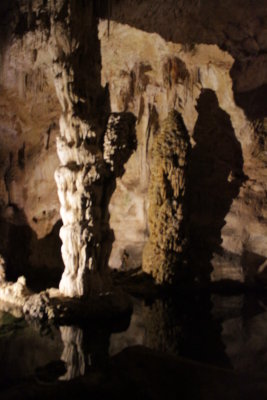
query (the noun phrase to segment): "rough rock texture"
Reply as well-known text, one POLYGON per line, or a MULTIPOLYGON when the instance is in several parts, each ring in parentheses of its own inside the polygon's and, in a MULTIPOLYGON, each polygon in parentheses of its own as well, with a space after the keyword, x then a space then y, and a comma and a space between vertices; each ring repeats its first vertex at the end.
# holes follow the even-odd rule
MULTIPOLYGON (((52 229, 59 217, 59 207, 53 174, 58 164, 55 139, 58 134, 58 120, 62 111, 58 144, 61 166, 57 175, 64 209, 73 182, 86 170, 88 179, 96 179, 89 190, 83 181, 80 187, 87 200, 93 194, 92 205, 81 205, 81 192, 77 191, 76 205, 64 213, 64 256, 67 269, 61 287, 64 293, 82 295, 85 291, 83 259, 89 266, 89 260, 101 270, 111 250, 110 267, 134 267, 141 264, 143 247, 148 239, 148 191, 153 143, 165 118, 172 109, 180 111, 192 145, 192 152, 188 175, 188 237, 190 269, 196 280, 203 281, 230 279, 248 283, 265 280, 267 223, 266 182, 266 47, 267 12, 266 1, 216 1, 150 1, 124 0, 108 2, 82 2, 23 1, 1 2, 1 45, 0 186, 2 251, 9 266, 14 242, 22 240, 25 226, 30 227, 29 236, 35 237, 25 258, 21 269, 31 260, 36 265, 41 259, 44 266, 57 264, 43 261, 47 242, 40 242, 52 229), (129 113, 136 117, 136 151, 124 159, 124 171, 116 167, 119 157, 105 147, 116 142, 117 138, 112 132, 117 116, 129 113), (72 270, 77 245, 83 247, 80 276, 72 270), (88 213, 77 218, 82 209, 95 216, 93 224, 82 239, 80 225, 89 223, 88 213), (73 211, 78 224, 71 238, 66 233, 73 211), (41 258, 32 253, 37 241, 41 258), (92 227, 94 240, 89 238, 92 227)), ((20 264, 14 257, 11 267, 20 264)), ((12 274, 15 280, 23 271, 12 274)))
POLYGON ((106 174, 100 145, 101 133, 101 112, 96 105, 103 110, 105 101, 99 82, 100 60, 96 21, 93 17, 91 4, 83 9, 71 2, 67 4, 63 1, 54 5, 52 9, 52 20, 50 50, 53 56, 53 66, 56 90, 62 109, 62 114, 60 120, 60 136, 57 141, 57 149, 61 165, 57 170, 55 175, 61 207, 61 215, 63 222, 60 234, 63 243, 62 252, 65 269, 59 286, 62 293, 68 296, 81 296, 86 295, 93 290, 97 292, 103 288, 99 273, 104 268, 99 265, 102 238, 105 233, 105 227, 101 228, 102 216, 101 202, 103 194, 103 178, 106 174), (88 27, 84 30, 80 30, 78 20, 88 27), (80 62, 86 65, 83 71, 79 71, 80 62))
POLYGON ((0 289, 0 298, 1 302, 8 303, 12 304, 16 309, 18 307, 22 308, 25 304, 31 294, 31 293, 27 287, 25 277, 22 276, 18 278, 17 282, 13 283, 9 282, 1 282, 0 289))
MULTIPOLYGON (((214 22, 207 5, 202 3, 195 7, 185 3, 178 14, 170 12, 175 6, 170 1, 166 7, 167 23, 162 20, 162 8, 147 3, 141 6, 144 12, 143 25, 137 15, 140 11, 135 8, 132 13, 126 13, 127 5, 120 2, 119 7, 113 6, 112 18, 120 22, 127 22, 138 29, 119 23, 111 22, 108 36, 105 20, 100 25, 100 33, 103 69, 102 74, 103 83, 109 82, 111 105, 112 111, 131 110, 137 117, 137 151, 128 162, 124 176, 119 180, 110 205, 111 217, 110 222, 116 236, 110 261, 112 266, 119 267, 125 249, 128 254, 128 265, 136 266, 136 260, 141 260, 142 250, 148 234, 147 216, 149 171, 151 163, 151 149, 160 125, 173 107, 180 111, 191 140, 192 151, 188 174, 188 190, 187 205, 189 217, 188 225, 189 261, 191 272, 197 281, 223 280, 230 279, 253 284, 260 274, 256 273, 266 258, 266 224, 265 211, 266 175, 264 119, 266 112, 264 106, 264 87, 260 86, 264 81, 258 83, 259 88, 253 92, 241 92, 241 84, 246 73, 246 84, 255 89, 255 80, 244 70, 259 59, 253 53, 248 54, 242 47, 242 41, 230 39, 232 51, 224 46, 217 27, 218 19, 223 19, 218 26, 228 26, 229 17, 240 21, 237 8, 234 4, 230 15, 221 4, 221 14, 214 11, 214 22), (197 25, 189 20, 194 17, 200 30, 192 43, 190 30, 197 25), (206 26, 199 12, 205 7, 205 16, 209 15, 210 26, 206 26), (242 71, 237 72, 238 62, 242 63, 242 71), (181 20, 183 29, 176 28, 181 20), (172 28, 168 25, 175 17, 172 28), (249 117, 249 109, 254 117, 249 117), (154 34, 155 30, 161 35, 154 34)), ((264 13, 261 4, 254 12, 250 9, 250 27, 260 31, 265 24, 259 20, 264 13)), ((243 24, 248 36, 248 26, 243 24)), ((249 12, 242 7, 242 12, 249 12)))
POLYGON ((1 27, 0 106, 0 230, 1 239, 0 250, 5 257, 7 264, 7 278, 15 281, 22 274, 28 278, 33 269, 39 274, 46 270, 43 280, 45 282, 51 271, 62 271, 62 260, 60 255, 57 222, 60 218, 54 173, 55 169, 58 165, 58 160, 56 156, 56 137, 58 130, 58 121, 60 113, 60 106, 55 92, 47 43, 48 36, 47 21, 44 17, 44 8, 35 3, 31 11, 28 2, 20 2, 20 7, 15 7, 15 2, 1 2, 1 11, 3 15, 1 27), (38 22, 35 30, 32 24, 33 14, 38 22))
POLYGON ((92 3, 82 7, 71 0, 67 5, 63 0, 52 8, 52 18, 50 50, 53 55, 53 66, 56 90, 62 109, 62 114, 60 120, 60 135, 57 140, 57 150, 61 165, 57 170, 55 175, 61 207, 60 211, 63 223, 60 234, 63 243, 62 252, 65 269, 59 287, 60 291, 67 296, 85 296, 94 292, 99 293, 103 291, 105 286, 105 273, 108 263, 109 249, 111 241, 107 209, 108 200, 112 189, 113 177, 119 174, 132 149, 130 133, 135 119, 130 114, 122 115, 110 115, 103 139, 104 122, 108 115, 109 107, 107 95, 107 91, 102 88, 100 82, 100 45, 97 35, 97 20, 94 16, 92 3), (80 30, 80 22, 84 26, 85 30, 80 30), (84 63, 82 71, 79 66, 84 63))
POLYGON ((144 249, 142 266, 144 271, 151 274, 158 283, 172 283, 181 277, 181 271, 185 263, 186 253, 186 207, 185 203, 186 185, 187 176, 186 172, 191 145, 190 144, 189 137, 180 114, 172 110, 162 125, 160 133, 156 137, 153 144, 149 193, 149 214, 148 212, 150 236, 149 240, 144 249))

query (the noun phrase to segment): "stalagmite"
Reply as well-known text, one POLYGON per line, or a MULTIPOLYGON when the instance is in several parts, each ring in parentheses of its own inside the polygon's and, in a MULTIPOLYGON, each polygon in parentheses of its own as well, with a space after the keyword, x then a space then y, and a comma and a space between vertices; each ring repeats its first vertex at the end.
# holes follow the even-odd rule
POLYGON ((53 58, 53 67, 56 91, 62 108, 62 114, 60 120, 60 135, 57 140, 57 150, 61 165, 56 171, 55 175, 61 207, 60 211, 63 223, 60 235, 63 243, 62 248, 62 253, 65 269, 59 287, 61 293, 67 296, 85 296, 93 291, 99 294, 103 289, 103 271, 100 271, 99 262, 102 233, 101 220, 101 205, 103 190, 103 177, 105 173, 105 168, 100 144, 101 126, 99 119, 101 115, 101 108, 97 111, 96 106, 97 98, 102 95, 99 74, 100 62, 97 35, 97 27, 91 3, 81 8, 76 6, 74 0, 67 3, 61 2, 55 3, 53 8, 50 47, 53 58), (79 17, 88 27, 86 35, 80 32, 77 23, 79 17), (85 62, 84 69, 87 74, 78 74, 78 67, 81 62, 85 62))
POLYGON ((60 120, 60 135, 57 139, 57 150, 61 165, 56 171, 55 175, 61 207, 60 212, 63 223, 60 233, 62 241, 62 255, 65 267, 59 288, 62 294, 72 297, 79 297, 98 294, 108 289, 108 282, 106 270, 112 237, 108 223, 109 215, 107 211, 108 201, 114 185, 115 177, 123 172, 123 163, 126 162, 132 151, 134 142, 133 130, 135 119, 130 113, 113 114, 109 115, 107 91, 101 87, 100 72, 100 46, 97 34, 97 20, 94 16, 91 2, 80 7, 73 0, 66 3, 56 2, 53 9, 50 48, 53 58, 53 67, 56 91, 62 108, 62 114, 60 120), (80 32, 77 22, 80 18, 87 26, 88 30, 80 32), (81 73, 81 62, 85 62, 81 73), (108 123, 105 129, 105 122, 108 118, 108 123))
POLYGON ((143 270, 153 276, 158 283, 172 283, 179 278, 183 267, 183 261, 186 245, 185 220, 185 202, 186 176, 186 169, 191 146, 188 135, 181 116, 177 111, 173 110, 169 114, 167 118, 163 123, 161 131, 156 137, 153 145, 152 154, 152 160, 149 193, 149 223, 150 235, 149 240, 144 249, 143 256, 143 270))

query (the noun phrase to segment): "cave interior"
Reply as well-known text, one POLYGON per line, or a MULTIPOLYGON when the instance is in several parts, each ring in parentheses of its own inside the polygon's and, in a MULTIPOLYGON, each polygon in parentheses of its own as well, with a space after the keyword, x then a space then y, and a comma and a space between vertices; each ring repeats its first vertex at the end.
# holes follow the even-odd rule
POLYGON ((0 354, 3 361, 0 368, 0 399, 66 399, 70 398, 117 399, 267 399, 267 344, 267 0, 164 0, 1 0, 0 9, 0 354))

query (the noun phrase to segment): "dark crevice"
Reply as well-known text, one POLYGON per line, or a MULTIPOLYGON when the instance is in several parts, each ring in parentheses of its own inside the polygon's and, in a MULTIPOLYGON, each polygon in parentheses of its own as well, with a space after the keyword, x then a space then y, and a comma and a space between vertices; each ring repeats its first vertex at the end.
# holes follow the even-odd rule
POLYGON ((240 92, 234 91, 235 100, 236 104, 244 110, 247 117, 251 120, 259 119, 267 117, 267 105, 266 101, 267 95, 267 84, 266 84, 250 91, 240 92))

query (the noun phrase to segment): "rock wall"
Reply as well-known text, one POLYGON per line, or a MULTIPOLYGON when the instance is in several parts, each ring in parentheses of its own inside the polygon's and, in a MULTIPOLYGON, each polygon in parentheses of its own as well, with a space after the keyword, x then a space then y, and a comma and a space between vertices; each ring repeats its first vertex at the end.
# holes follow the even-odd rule
POLYGON ((8 269, 7 274, 9 279, 16 280, 19 275, 24 274, 30 280, 36 281, 36 275, 42 275, 42 282, 50 281, 50 276, 57 281, 62 271, 63 266, 59 248, 60 244, 58 237, 59 210, 54 173, 59 163, 56 154, 56 138, 59 128, 60 105, 55 92, 51 67, 51 60, 47 44, 49 32, 44 9, 40 4, 34 4, 32 10, 27 2, 21 2, 18 8, 14 2, 1 2, 1 11, 1 56, 0 79, 0 142, 0 229, 1 239, 0 250, 7 260, 8 269), (38 22, 33 25, 33 14, 38 22))
MULTIPOLYGON (((52 231, 60 217, 56 186, 53 175, 59 163, 56 152, 56 135, 61 165, 58 171, 69 173, 75 182, 79 171, 91 169, 90 154, 99 155, 95 174, 101 169, 99 182, 88 187, 83 184, 78 203, 80 207, 83 196, 94 190, 94 204, 81 209, 93 208, 103 214, 94 218, 93 233, 96 243, 107 243, 105 256, 99 254, 99 259, 107 258, 112 246, 109 264, 113 268, 141 266, 143 248, 149 237, 148 211, 149 203, 148 189, 153 160, 153 147, 169 111, 175 108, 181 115, 190 138, 192 152, 188 172, 187 209, 188 264, 195 279, 202 281, 230 279, 250 283, 264 278, 265 261, 267 257, 266 148, 266 49, 267 9, 265 0, 258 1, 257 5, 246 2, 180 1, 171 0, 139 2, 135 0, 90 3, 85 7, 82 2, 23 1, 1 2, 1 20, 6 21, 1 27, 0 114, 0 188, 2 253, 10 258, 11 251, 7 251, 8 244, 21 227, 27 227, 31 244, 23 264, 55 266, 57 258, 52 254, 49 263, 44 260, 47 249, 47 240, 43 241, 52 231), (119 169, 120 156, 114 156, 109 146, 117 141, 112 131, 117 118, 125 120, 126 113, 136 118, 136 145, 134 138, 129 140, 131 151, 127 147, 127 139, 119 145, 119 154, 126 154, 119 169), (92 141, 85 138, 79 139, 82 132, 92 132, 92 141), (60 131, 58 121, 62 113, 60 131)), ((63 189, 61 198, 64 204, 69 189, 63 189)), ((70 214, 65 212, 63 221, 66 227, 70 214)), ((83 216, 81 222, 88 224, 88 218, 83 216)), ((58 181, 64 180, 59 172, 58 181)))
MULTIPOLYGON (((117 182, 117 188, 111 200, 111 226, 114 230, 115 238, 111 260, 111 265, 118 266, 124 248, 129 255, 128 263, 135 267, 137 259, 141 265, 143 243, 147 242, 148 228, 148 186, 151 162, 151 149, 164 120, 173 107, 180 112, 190 137, 192 152, 188 175, 188 195, 187 202, 189 221, 187 225, 189 242, 188 261, 195 280, 205 282, 209 281, 234 280, 250 284, 263 278, 264 263, 266 259, 266 185, 265 180, 266 164, 264 123, 267 111, 263 108, 264 72, 260 73, 257 84, 248 72, 256 63, 259 67, 259 56, 263 67, 265 55, 264 45, 256 54, 242 47, 243 40, 235 38, 231 30, 235 21, 241 24, 241 18, 235 4, 229 13, 221 4, 212 19, 211 13, 201 1, 197 7, 186 5, 178 13, 172 13, 174 5, 165 8, 167 17, 163 21, 161 8, 147 3, 142 6, 143 19, 137 18, 136 8, 127 14, 132 2, 120 3, 113 6, 112 19, 120 22, 110 22, 109 34, 106 21, 101 22, 99 28, 102 56, 102 75, 103 83, 109 82, 111 105, 112 111, 130 110, 138 117, 136 127, 138 142, 137 151, 128 162, 125 175, 117 182), (205 26, 201 12, 202 7, 206 10, 205 16, 209 15, 209 24, 205 26), (224 42, 216 24, 226 29, 224 42), (189 31, 198 26, 198 34, 189 31), (189 23, 192 17, 197 24, 189 23), (178 20, 182 25, 178 29, 178 20)), ((250 24, 244 24, 245 36, 252 36, 256 39, 265 26, 264 13, 261 2, 255 10, 242 8, 241 15, 250 13, 250 24)))

